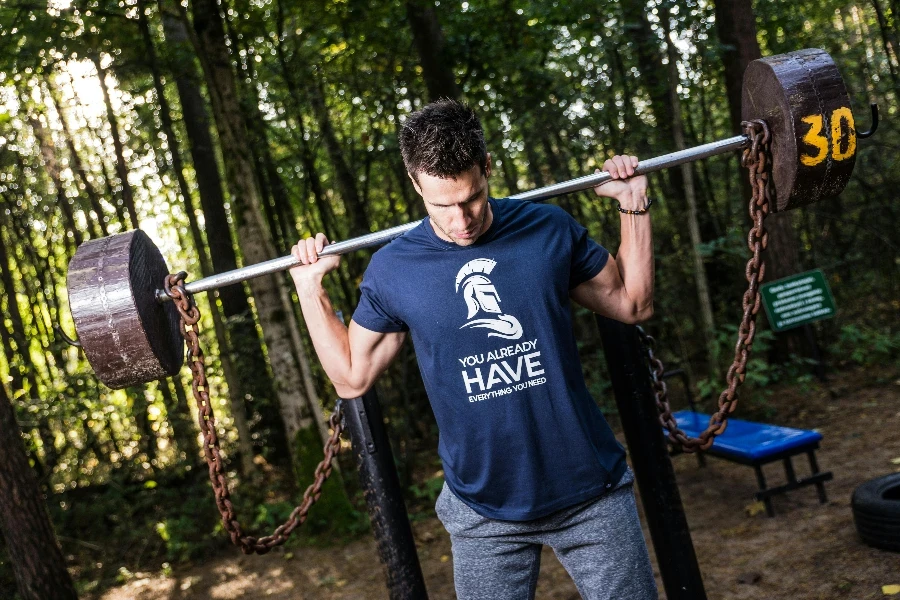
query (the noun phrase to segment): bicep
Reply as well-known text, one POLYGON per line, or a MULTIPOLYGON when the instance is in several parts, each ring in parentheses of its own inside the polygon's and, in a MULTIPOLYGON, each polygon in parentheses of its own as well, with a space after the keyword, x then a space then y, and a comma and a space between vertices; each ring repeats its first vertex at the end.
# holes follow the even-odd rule
POLYGON ((354 379, 359 379, 365 383, 361 386, 368 389, 375 380, 388 366, 398 353, 407 335, 405 331, 383 333, 370 330, 351 320, 349 327, 349 339, 351 359, 351 369, 354 374, 354 379))
POLYGON ((595 276, 570 290, 570 298, 578 304, 594 312, 620 321, 627 322, 631 313, 627 304, 628 300, 624 284, 614 257, 610 255, 603 269, 595 276))

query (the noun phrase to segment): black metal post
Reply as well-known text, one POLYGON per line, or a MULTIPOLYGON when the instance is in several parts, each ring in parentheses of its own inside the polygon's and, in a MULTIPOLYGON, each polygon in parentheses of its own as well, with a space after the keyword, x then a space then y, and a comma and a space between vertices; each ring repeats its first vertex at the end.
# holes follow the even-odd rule
POLYGON ((375 391, 371 390, 362 397, 343 401, 344 426, 351 438, 353 455, 356 459, 360 481, 365 497, 380 560, 385 569, 390 600, 414 600, 427 599, 427 593, 391 449, 384 425, 380 406, 375 391))
POLYGON ((619 413, 663 583, 668 600, 703 600, 707 598, 663 432, 658 419, 649 367, 642 351, 636 328, 601 316, 596 316, 619 413))

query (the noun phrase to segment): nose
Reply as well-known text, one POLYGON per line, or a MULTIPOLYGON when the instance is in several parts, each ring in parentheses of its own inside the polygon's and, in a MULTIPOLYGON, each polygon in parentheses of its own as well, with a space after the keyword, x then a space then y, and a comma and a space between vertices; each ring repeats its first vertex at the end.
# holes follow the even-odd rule
POLYGON ((454 226, 454 229, 461 230, 466 230, 472 221, 472 217, 469 210, 465 207, 458 205, 456 205, 453 210, 452 217, 452 222, 454 226))

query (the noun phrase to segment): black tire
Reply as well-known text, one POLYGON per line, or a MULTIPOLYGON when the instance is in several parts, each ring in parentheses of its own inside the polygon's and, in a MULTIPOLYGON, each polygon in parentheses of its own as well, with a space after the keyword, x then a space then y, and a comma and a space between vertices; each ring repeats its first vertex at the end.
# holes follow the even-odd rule
POLYGON ((864 523, 857 520, 856 523, 857 531, 866 536, 867 537, 895 537, 900 536, 900 527, 895 526, 890 528, 879 527, 864 523))
POLYGON ((857 531, 863 542, 874 547, 891 551, 900 552, 900 473, 895 473, 868 481, 857 487, 852 496, 851 505, 857 531))
POLYGON ((881 516, 876 513, 873 513, 857 508, 855 512, 855 516, 857 519, 861 519, 872 522, 873 524, 877 523, 886 525, 900 527, 900 516, 892 517, 881 516))

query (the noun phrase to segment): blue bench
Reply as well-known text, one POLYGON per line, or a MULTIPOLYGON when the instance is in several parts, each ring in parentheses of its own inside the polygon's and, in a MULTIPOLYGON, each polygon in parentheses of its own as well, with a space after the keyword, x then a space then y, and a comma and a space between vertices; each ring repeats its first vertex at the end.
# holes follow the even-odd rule
MULTIPOLYGON (((729 418, 727 428, 705 452, 697 453, 700 466, 705 466, 704 454, 754 467, 759 487, 754 497, 764 503, 768 516, 775 516, 772 497, 804 486, 815 485, 820 503, 825 504, 827 500, 824 483, 834 478, 831 472, 820 472, 815 454, 823 437, 819 432, 729 418), (783 462, 787 484, 769 488, 762 469, 764 465, 779 461, 783 462), (801 454, 807 454, 811 473, 809 477, 798 479, 791 458, 801 454)), ((708 427, 710 415, 693 410, 693 402, 689 395, 691 409, 672 413, 678 425, 688 436, 695 437, 708 427)), ((677 370, 663 376, 682 375, 677 370)))

